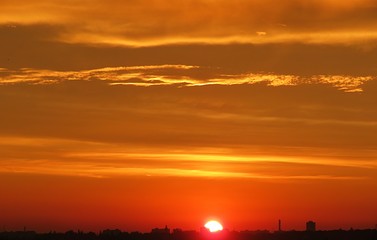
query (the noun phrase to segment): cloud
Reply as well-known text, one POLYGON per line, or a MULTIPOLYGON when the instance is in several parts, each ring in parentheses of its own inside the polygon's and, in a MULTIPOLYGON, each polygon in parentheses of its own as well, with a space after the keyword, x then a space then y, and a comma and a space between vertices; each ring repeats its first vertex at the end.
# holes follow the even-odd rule
MULTIPOLYGON (((152 153, 156 157, 167 149, 181 149, 183 153, 199 148, 224 149, 231 152, 230 156, 269 156, 318 157, 335 164, 334 159, 341 159, 342 167, 374 166, 370 160, 375 158, 376 135, 375 86, 377 51, 372 42, 376 34, 371 28, 374 21, 374 1, 280 1, 226 1, 192 0, 183 2, 158 0, 150 1, 139 0, 127 1, 92 1, 90 5, 86 2, 76 1, 40 1, 34 6, 32 2, 5 2, 2 8, 0 34, 0 76, 1 110, 6 113, 0 120, 0 128, 3 138, 60 139, 68 141, 78 141, 83 153, 94 151, 96 147, 85 144, 90 142, 142 149, 139 154, 148 154, 147 149, 161 149, 152 153), (354 43, 365 37, 365 42, 354 43)), ((48 151, 40 157, 35 150, 16 156, 12 151, 2 153, 12 158, 46 159, 63 157, 48 151)), ((193 170, 208 174, 225 173, 225 169, 205 169, 177 166, 183 175, 193 170)), ((348 172, 340 176, 322 170, 306 176, 352 177, 348 172)), ((136 172, 144 171, 149 166, 127 166, 136 172)), ((77 149, 68 143, 66 152, 77 153, 77 149)), ((295 172, 288 177, 299 178, 305 175, 295 172)), ((171 174, 171 169, 162 165, 158 169, 165 169, 167 174, 171 174)), ((284 176, 264 172, 264 176, 284 176)), ((170 157, 185 158, 171 153, 170 157)), ((204 151, 206 157, 213 155, 204 151)))
POLYGON ((227 149, 193 148, 180 151, 176 149, 141 148, 124 145, 52 138, 0 137, 0 145, 4 147, 1 151, 3 159, 0 163, 2 174, 9 173, 84 177, 105 178, 128 177, 132 176, 165 177, 212 178, 255 179, 268 181, 321 180, 366 180, 373 178, 377 165, 374 161, 348 160, 326 157, 295 157, 240 155, 231 152, 227 149))
MULTIPOLYGON (((44 160, 61 158, 66 154, 94 153, 98 152, 102 159, 116 159, 116 153, 132 153, 131 148, 141 155, 125 155, 124 164, 134 159, 147 159, 149 155, 167 159, 173 162, 188 156, 190 161, 207 156, 221 163, 221 157, 239 162, 260 156, 264 159, 271 157, 271 161, 280 162, 286 157, 292 157, 297 162, 305 163, 305 159, 312 159, 309 164, 336 165, 357 167, 374 166, 377 126, 377 120, 374 80, 361 85, 365 92, 353 93, 345 93, 327 84, 308 84, 269 86, 265 83, 254 84, 212 85, 187 87, 158 84, 152 87, 141 87, 129 85, 113 86, 106 81, 90 80, 61 81, 53 84, 35 84, 21 83, 0 85, 0 110, 5 113, 0 120, 1 138, 25 138, 27 148, 9 144, 17 140, 1 141, 3 158, 44 160), (31 144, 33 138, 44 140, 35 142, 42 147, 52 139, 62 139, 73 143, 62 142, 54 147, 49 147, 42 151, 31 144), (208 150, 193 154, 193 149, 218 149, 225 152, 212 152, 208 150), (169 149, 176 152, 165 153, 169 149)), ((102 74, 115 71, 114 69, 92 71, 102 74)), ((324 174, 320 172, 315 175, 335 175, 330 172, 324 174)), ((214 168, 209 171, 225 171, 214 168)), ((139 71, 139 66, 131 69, 139 71)))
POLYGON ((282 75, 272 74, 256 74, 252 73, 242 74, 224 74, 222 68, 212 68, 195 66, 179 65, 151 65, 153 66, 111 67, 97 69, 78 71, 58 71, 31 69, 9 70, 11 69, 0 69, 0 84, 32 83, 33 84, 55 84, 64 81, 105 81, 112 85, 154 86, 163 85, 197 86, 212 85, 234 85, 264 83, 273 86, 290 86, 306 84, 327 84, 345 92, 355 92, 363 90, 361 86, 365 83, 374 79, 374 77, 370 76, 320 75, 308 76, 282 75))
MULTIPOLYGON (((169 75, 173 78, 175 73, 178 78, 184 70, 190 78, 201 79, 208 79, 216 77, 220 74, 224 76, 229 75, 266 74, 311 76, 316 75, 356 76, 361 77, 373 76, 377 75, 377 70, 374 64, 377 60, 377 48, 368 48, 356 46, 350 46, 327 44, 311 44, 291 43, 269 44, 182 44, 136 48, 130 47, 60 43, 52 40, 59 36, 60 27, 48 25, 32 25, 13 28, 4 26, 0 27, 0 50, 3 54, 0 58, 0 67, 9 70, 17 70, 23 68, 38 69, 58 71, 76 71, 123 67, 150 66, 188 66, 190 69, 148 69, 149 73, 154 71, 158 75, 169 75), (162 74, 156 71, 165 71, 162 74)), ((1 75, 7 74, 3 69, 1 75)))
POLYGON ((370 0, 355 0, 344 2, 335 0, 331 1, 317 0, 312 1, 284 0, 278 4, 274 1, 242 0, 232 1, 188 0, 183 3, 179 1, 153 0, 136 0, 124 2, 115 0, 109 1, 96 0, 89 3, 83 0, 67 1, 54 0, 50 1, 31 1, 27 2, 19 0, 15 2, 3 1, 0 22, 6 24, 32 24, 47 23, 63 26, 56 39, 65 42, 85 43, 96 44, 100 43, 136 46, 146 46, 177 43, 216 43, 243 42, 251 43, 268 42, 301 42, 342 43, 363 42, 368 39, 375 40, 377 35, 373 25, 377 20, 374 13, 377 7, 375 2, 370 0), (270 33, 261 39, 254 33, 261 31, 270 33), (282 24, 288 27, 281 28, 282 24))

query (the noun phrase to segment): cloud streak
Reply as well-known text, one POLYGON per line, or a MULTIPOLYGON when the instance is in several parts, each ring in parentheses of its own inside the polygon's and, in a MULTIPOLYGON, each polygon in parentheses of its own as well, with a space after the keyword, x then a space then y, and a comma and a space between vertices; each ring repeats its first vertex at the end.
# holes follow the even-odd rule
POLYGON ((374 25, 377 20, 374 12, 377 7, 376 2, 369 0, 353 0, 346 3, 336 0, 332 1, 316 0, 303 3, 298 0, 282 0, 277 5, 275 1, 242 0, 232 1, 189 0, 184 3, 177 1, 155 0, 151 1, 137 0, 125 2, 116 0, 108 1, 96 0, 89 3, 85 1, 31 1, 27 2, 19 0, 15 2, 3 1, 0 22, 14 24, 51 23, 62 26, 57 41, 96 44, 100 43, 135 46, 146 46, 177 43, 222 43, 239 42, 256 43, 296 41, 302 42, 341 43, 363 42, 367 40, 376 40, 374 25), (257 33, 267 33, 262 36, 257 33))
MULTIPOLYGON (((50 70, 53 75, 63 71, 70 78, 80 78, 80 76, 72 76, 69 72, 79 74, 93 74, 100 75, 100 71, 110 73, 110 69, 119 74, 127 72, 145 72, 152 75, 169 77, 176 80, 183 76, 192 79, 202 80, 219 78, 221 80, 228 78, 237 78, 246 81, 252 77, 260 75, 282 75, 282 81, 292 81, 286 78, 299 76, 303 78, 313 76, 317 78, 327 78, 333 82, 336 78, 350 78, 349 82, 355 81, 360 82, 362 77, 377 76, 377 70, 374 64, 377 60, 377 49, 372 44, 354 45, 346 45, 325 43, 321 44, 305 44, 297 42, 292 43, 258 44, 178 44, 149 47, 134 47, 82 44, 72 44, 55 41, 61 30, 58 26, 43 24, 11 27, 5 25, 0 25, 0 50, 2 54, 0 60, 1 76, 5 76, 7 71, 19 71, 20 75, 27 70, 34 75, 43 70, 46 76, 50 70), (137 70, 130 68, 140 66, 159 66, 154 69, 137 70), (180 69, 176 66, 191 66, 191 69, 180 69), (175 66, 167 68, 161 70, 161 66, 175 66)), ((13 72, 13 78, 17 78, 17 72, 13 72)))
POLYGON ((263 74, 223 74, 220 68, 211 68, 208 74, 208 68, 196 66, 178 65, 149 65, 145 66, 119 67, 109 67, 91 70, 75 71, 59 71, 32 69, 9 70, 4 68, 0 70, 0 84, 13 84, 20 83, 43 84, 56 84, 65 81, 104 81, 111 85, 152 86, 168 85, 193 86, 218 85, 233 85, 248 84, 265 83, 271 86, 291 86, 305 84, 327 84, 345 92, 358 92, 363 91, 361 87, 364 83, 376 79, 372 76, 321 75, 315 75, 310 77, 289 75, 263 74), (199 75, 207 76, 201 79, 195 78, 199 75))
POLYGON ((261 156, 232 155, 229 149, 187 149, 180 153, 176 150, 172 152, 161 152, 161 150, 148 148, 136 148, 126 145, 122 146, 109 144, 59 139, 8 137, 0 139, 0 146, 6 147, 7 151, 1 151, 3 158, 0 163, 1 173, 24 174, 36 174, 62 176, 73 176, 103 178, 128 177, 133 176, 146 177, 179 177, 202 178, 219 178, 250 179, 271 181, 316 180, 366 180, 372 177, 377 168, 376 162, 369 161, 333 159, 326 157, 309 158, 299 157, 261 156), (134 152, 118 152, 124 148, 133 149, 134 152), (304 174, 301 169, 311 169, 304 174), (94 152, 99 149, 103 149, 103 152, 94 152))

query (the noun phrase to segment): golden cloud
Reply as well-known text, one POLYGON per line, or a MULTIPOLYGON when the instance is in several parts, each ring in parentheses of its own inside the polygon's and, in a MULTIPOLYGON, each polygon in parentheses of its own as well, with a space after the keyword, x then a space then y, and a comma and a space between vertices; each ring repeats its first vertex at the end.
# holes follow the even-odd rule
POLYGON ((358 92, 363 91, 361 86, 368 81, 374 80, 374 76, 358 76, 336 75, 315 75, 307 77, 303 76, 254 73, 240 74, 222 74, 220 68, 211 68, 211 75, 207 75, 208 79, 198 79, 194 77, 199 73, 208 71, 208 69, 203 67, 186 65, 146 65, 144 66, 116 67, 109 67, 97 69, 77 71, 58 71, 34 69, 22 69, 18 70, 0 69, 0 84, 30 83, 37 84, 56 84, 65 81, 87 81, 96 80, 108 82, 111 85, 155 86, 166 85, 196 86, 215 85, 238 85, 247 84, 266 83, 271 86, 291 86, 303 84, 327 84, 346 92, 358 92), (190 72, 195 69, 195 72, 190 72))
POLYGON ((264 1, 255 0, 219 1, 204 0, 172 1, 161 0, 105 1, 98 0, 94 1, 75 0, 69 1, 53 0, 55 1, 5 1, 0 12, 0 23, 13 23, 27 24, 44 23, 61 25, 62 29, 59 36, 56 40, 67 42, 86 43, 96 44, 101 43, 120 45, 142 46, 190 42, 213 43, 245 42, 250 43, 280 42, 284 41, 349 43, 376 39, 376 32, 374 28, 377 19, 373 13, 377 6, 375 2, 370 0, 361 0, 343 1, 333 0, 329 1, 321 0, 309 1, 287 0, 277 2, 272 0, 264 1))

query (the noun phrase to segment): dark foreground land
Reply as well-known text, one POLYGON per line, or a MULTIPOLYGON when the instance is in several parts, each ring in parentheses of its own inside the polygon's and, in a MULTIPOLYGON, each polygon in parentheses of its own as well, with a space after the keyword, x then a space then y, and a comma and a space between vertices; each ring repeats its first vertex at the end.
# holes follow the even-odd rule
POLYGON ((76 231, 78 232, 70 231, 63 233, 58 233, 54 232, 46 233, 37 233, 33 231, 27 231, 5 232, 0 233, 0 240, 11 240, 23 239, 28 240, 377 240, 377 230, 373 229, 363 230, 349 230, 317 231, 313 232, 305 231, 279 231, 275 232, 263 231, 244 231, 238 232, 225 230, 218 233, 211 233, 204 231, 199 232, 193 231, 183 231, 176 229, 171 232, 167 229, 155 229, 148 233, 133 232, 129 233, 118 230, 105 230, 99 233, 76 231))

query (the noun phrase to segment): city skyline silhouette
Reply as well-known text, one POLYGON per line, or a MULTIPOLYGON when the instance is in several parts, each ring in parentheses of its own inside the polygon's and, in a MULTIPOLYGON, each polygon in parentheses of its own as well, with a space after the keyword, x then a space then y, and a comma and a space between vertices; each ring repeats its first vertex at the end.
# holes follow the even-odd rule
MULTIPOLYGON (((342 230, 344 229, 322 231, 315 228, 315 221, 307 221, 305 231, 299 231, 293 230, 285 231, 280 228, 276 231, 260 230, 251 231, 249 230, 238 231, 225 229, 215 232, 210 232, 209 228, 201 227, 200 231, 190 230, 183 230, 179 228, 171 229, 166 225, 164 228, 154 228, 149 232, 141 232, 135 231, 129 232, 116 229, 108 229, 102 230, 97 233, 93 232, 86 232, 79 230, 75 231, 71 230, 64 232, 58 232, 52 231, 44 233, 39 233, 25 229, 22 231, 6 231, 0 232, 0 239, 119 239, 126 240, 130 239, 145 240, 197 240, 216 239, 235 240, 252 239, 256 240, 285 239, 297 240, 302 239, 347 239, 351 240, 355 239, 374 240, 377 238, 377 229, 366 229, 360 230, 356 229, 342 230)), ((281 223, 279 219, 279 227, 281 223)))

